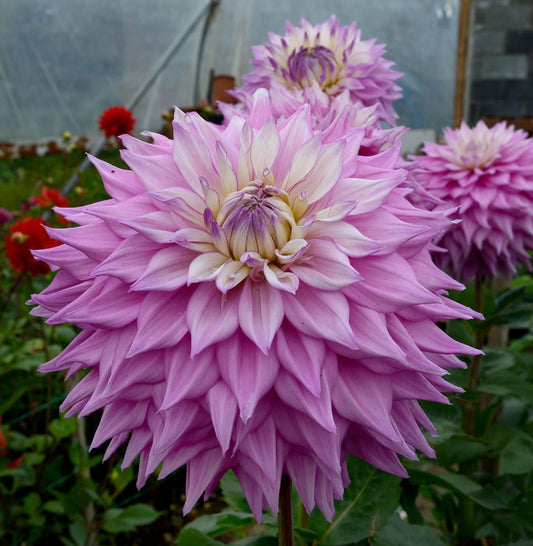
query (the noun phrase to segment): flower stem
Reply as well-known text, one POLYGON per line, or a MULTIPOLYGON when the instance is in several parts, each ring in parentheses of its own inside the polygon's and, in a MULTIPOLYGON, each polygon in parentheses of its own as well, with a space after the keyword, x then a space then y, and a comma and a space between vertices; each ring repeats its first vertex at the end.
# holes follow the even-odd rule
POLYGON ((279 501, 278 526, 278 540, 279 546, 294 546, 293 522, 292 503, 292 482, 288 475, 282 475, 279 501))
MULTIPOLYGON (((459 500, 458 521, 458 536, 460 540, 473 539, 476 531, 476 508, 473 500, 462 496, 459 500)), ((479 403, 475 401, 472 392, 469 392, 470 398, 463 412, 462 427, 464 432, 471 436, 475 436, 476 430, 475 422, 476 416, 479 410, 479 403)), ((477 388, 481 365, 481 355, 474 355, 472 357, 467 380, 467 389, 473 392, 477 388)), ((475 310, 483 314, 483 281, 476 278, 475 285, 475 310)), ((472 479, 478 467, 478 463, 475 459, 460 463, 459 469, 462 474, 472 479)), ((477 328, 475 335, 475 348, 482 349, 484 344, 485 332, 482 328, 477 328)))

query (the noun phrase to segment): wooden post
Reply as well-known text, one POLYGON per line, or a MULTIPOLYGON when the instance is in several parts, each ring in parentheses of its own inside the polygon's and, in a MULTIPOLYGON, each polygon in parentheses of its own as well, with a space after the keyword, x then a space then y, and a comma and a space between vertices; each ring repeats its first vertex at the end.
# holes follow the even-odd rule
POLYGON ((459 127, 461 122, 465 117, 465 95, 468 53, 468 49, 470 22, 472 7, 472 0, 461 0, 460 4, 459 23, 457 49, 456 66, 455 98, 454 101, 454 126, 459 127))

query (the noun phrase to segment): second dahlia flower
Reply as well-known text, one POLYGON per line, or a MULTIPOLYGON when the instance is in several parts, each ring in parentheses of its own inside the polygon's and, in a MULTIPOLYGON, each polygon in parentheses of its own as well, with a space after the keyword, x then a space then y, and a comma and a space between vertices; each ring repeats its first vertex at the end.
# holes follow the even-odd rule
POLYGON ((444 144, 426 143, 423 148, 424 155, 413 156, 413 175, 420 185, 429 193, 442 201, 438 208, 458 207, 451 219, 458 220, 437 242, 447 251, 435 253, 435 258, 442 267, 448 267, 454 277, 470 282, 474 278, 491 277, 514 274, 518 265, 530 266, 529 250, 533 249, 533 140, 524 132, 502 122, 490 128, 482 120, 473 128, 469 128, 464 122, 459 129, 444 129, 444 144))
POLYGON ((284 120, 274 120, 266 90, 257 91, 248 116, 234 115, 226 127, 213 126, 195 114, 175 113, 173 140, 152 133, 153 145, 125 136, 122 157, 132 170, 124 170, 93 158, 111 199, 60 212, 80 227, 49 230, 64 245, 35 254, 59 271, 48 288, 32 297, 33 313, 53 324, 71 321, 83 330, 67 349, 40 369, 44 372, 67 370, 69 376, 87 370, 65 400, 60 410, 81 415, 104 410, 91 446, 110 441, 106 457, 125 443, 124 466, 140 457, 138 486, 161 465, 160 478, 187 464, 186 513, 205 490, 208 496, 227 469, 234 469, 257 520, 266 506, 277 512, 281 475, 289 475, 309 513, 316 504, 329 520, 333 517, 335 498, 341 498, 347 482, 346 456, 349 452, 386 471, 406 476, 397 454, 416 459, 415 449, 433 455, 419 427, 435 432, 417 400, 448 401, 442 392, 458 390, 443 379, 447 369, 463 365, 454 352, 473 353, 472 349, 449 338, 434 322, 442 319, 473 316, 469 310, 446 299, 446 289, 461 287, 432 264, 427 244, 450 223, 443 213, 417 209, 407 201, 401 185, 406 172, 396 168, 399 145, 373 156, 356 157, 364 131, 355 128, 314 131, 306 106, 284 120))
POLYGON ((124 134, 129 134, 134 128, 136 120, 134 118, 132 112, 123 106, 113 106, 106 109, 99 118, 99 129, 104 132, 106 138, 114 137, 118 137, 124 134))
POLYGON ((381 57, 385 50, 384 44, 375 44, 375 39, 361 40, 361 30, 356 28, 355 23, 341 27, 337 18, 332 15, 325 23, 312 25, 302 17, 300 27, 293 26, 290 22, 286 23, 284 36, 269 33, 269 42, 252 47, 253 59, 249 62, 257 68, 243 77, 243 86, 234 90, 233 95, 242 100, 259 88, 273 89, 280 87, 290 90, 301 103, 307 101, 306 90, 313 89, 313 93, 324 96, 331 99, 347 90, 352 101, 367 106, 376 105, 376 117, 392 125, 396 117, 392 104, 394 100, 401 98, 400 88, 395 82, 402 74, 392 69, 394 63, 381 57))
POLYGON ((11 268, 21 273, 28 273, 34 276, 47 273, 51 270, 48 265, 42 261, 36 260, 32 254, 32 250, 51 248, 60 244, 49 236, 44 227, 46 224, 42 218, 35 218, 27 217, 17 221, 16 223, 12 225, 5 239, 5 254, 11 268))

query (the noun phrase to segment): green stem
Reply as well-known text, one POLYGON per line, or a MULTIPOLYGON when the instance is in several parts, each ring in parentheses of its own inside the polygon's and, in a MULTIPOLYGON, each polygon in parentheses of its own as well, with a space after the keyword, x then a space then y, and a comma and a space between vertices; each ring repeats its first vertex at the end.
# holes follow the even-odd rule
MULTIPOLYGON (((475 421, 478 410, 478 403, 472 398, 472 392, 477 388, 481 366, 481 355, 474 355, 471 359, 467 381, 467 388, 469 392, 470 400, 467 401, 466 406, 463 411, 462 428, 465 433, 471 436, 475 436, 476 432, 475 421)), ((458 509, 458 537, 461 539, 473 539, 476 531, 476 511, 474 502, 470 499, 465 497, 460 497, 458 509)), ((475 310, 483 314, 483 281, 476 278, 475 285, 475 310)), ((463 462, 459 465, 459 469, 462 474, 472 479, 477 469, 477 461, 476 459, 463 462)), ((475 334, 475 348, 482 350, 485 337, 485 331, 478 327, 475 334)))
POLYGON ((294 546, 293 520, 292 505, 292 482, 288 475, 282 475, 279 500, 278 525, 278 542, 279 546, 294 546))

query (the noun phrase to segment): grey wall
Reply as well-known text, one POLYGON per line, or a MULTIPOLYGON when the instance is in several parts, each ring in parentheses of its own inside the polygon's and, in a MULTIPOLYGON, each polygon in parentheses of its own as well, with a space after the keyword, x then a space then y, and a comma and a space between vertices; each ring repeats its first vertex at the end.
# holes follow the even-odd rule
POLYGON ((470 122, 474 122, 482 118, 493 117, 512 118, 526 116, 533 116, 533 0, 476 0, 474 7, 474 15, 472 51, 470 122))

